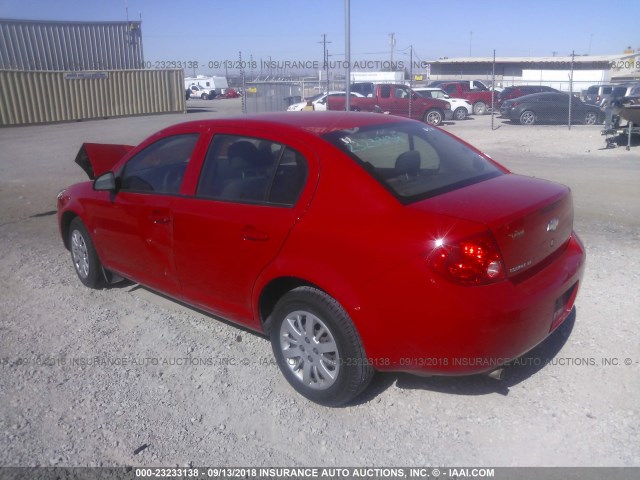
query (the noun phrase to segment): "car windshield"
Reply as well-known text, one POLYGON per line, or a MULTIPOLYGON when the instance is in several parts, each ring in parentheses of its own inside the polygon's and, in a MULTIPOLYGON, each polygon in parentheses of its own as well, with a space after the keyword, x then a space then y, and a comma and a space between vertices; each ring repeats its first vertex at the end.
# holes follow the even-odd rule
POLYGON ((503 174, 502 170, 480 154, 453 137, 432 127, 407 122, 400 124, 390 124, 336 131, 326 134, 324 138, 354 158, 368 172, 403 203, 407 204, 489 179, 503 174))
POLYGON ((613 88, 611 94, 612 96, 617 97, 624 96, 627 90, 627 87, 625 86, 622 86, 613 88))

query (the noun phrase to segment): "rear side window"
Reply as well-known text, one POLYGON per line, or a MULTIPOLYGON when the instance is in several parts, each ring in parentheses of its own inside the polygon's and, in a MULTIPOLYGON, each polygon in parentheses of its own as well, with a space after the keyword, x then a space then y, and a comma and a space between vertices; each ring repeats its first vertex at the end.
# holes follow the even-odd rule
POLYGON ((433 196, 501 175, 502 171, 496 166, 481 155, 445 133, 430 127, 408 124, 383 125, 329 133, 323 137, 352 157, 397 198, 404 203, 409 203, 433 196))
POLYGON ((166 137, 150 145, 130 159, 127 163, 121 176, 121 189, 127 191, 150 193, 175 194, 179 193, 185 171, 199 137, 197 133, 166 137))
POLYGON ((290 206, 295 204, 305 184, 308 169, 306 159, 297 151, 280 143, 249 137, 230 135, 215 135, 211 144, 203 165, 196 193, 196 197, 244 203, 263 203, 275 205, 290 206))

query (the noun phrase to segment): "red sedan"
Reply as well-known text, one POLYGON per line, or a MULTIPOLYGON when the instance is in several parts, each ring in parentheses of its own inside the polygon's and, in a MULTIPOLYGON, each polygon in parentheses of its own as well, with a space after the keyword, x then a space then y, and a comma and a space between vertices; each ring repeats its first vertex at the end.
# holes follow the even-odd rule
POLYGON ((514 174, 450 134, 420 122, 385 115, 337 112, 302 112, 294 116, 286 113, 200 121, 175 125, 156 134, 137 146, 84 144, 76 159, 92 180, 66 188, 57 196, 60 233, 82 283, 93 288, 125 278, 270 336, 275 357, 286 379, 304 396, 323 405, 343 405, 365 389, 375 370, 411 372, 426 375, 458 375, 490 372, 532 349, 558 327, 571 311, 583 275, 585 251, 573 228, 573 206, 569 187, 514 174))

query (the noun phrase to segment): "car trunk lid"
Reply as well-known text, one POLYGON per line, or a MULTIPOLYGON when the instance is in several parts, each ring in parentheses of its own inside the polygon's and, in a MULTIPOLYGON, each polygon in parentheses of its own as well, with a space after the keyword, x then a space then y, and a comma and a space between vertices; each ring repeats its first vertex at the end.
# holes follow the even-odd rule
POLYGON ((563 185, 544 180, 511 174, 501 176, 431 198, 413 205, 418 208, 425 208, 432 212, 482 223, 491 231, 498 245, 505 264, 507 277, 513 277, 525 272, 544 261, 566 243, 573 231, 573 207, 570 189, 563 185))

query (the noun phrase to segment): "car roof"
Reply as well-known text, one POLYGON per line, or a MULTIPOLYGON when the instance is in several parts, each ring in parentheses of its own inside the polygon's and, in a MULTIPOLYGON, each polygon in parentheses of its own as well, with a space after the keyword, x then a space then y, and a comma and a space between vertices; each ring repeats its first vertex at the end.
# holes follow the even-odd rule
POLYGON ((254 114, 213 119, 199 120, 177 124, 169 127, 157 133, 170 134, 175 130, 183 130, 189 126, 208 127, 234 127, 246 129, 251 128, 264 131, 269 129, 276 125, 282 129, 302 131, 315 136, 320 136, 329 132, 365 126, 389 124, 404 122, 413 122, 413 120, 375 113, 353 112, 338 112, 334 111, 318 112, 305 111, 301 112, 281 112, 254 114))
POLYGON ((563 92, 551 92, 547 91, 545 92, 541 92, 537 93, 529 94, 509 100, 509 101, 513 101, 524 102, 532 99, 548 97, 554 97, 558 98, 561 97, 568 97, 570 94, 563 92))

